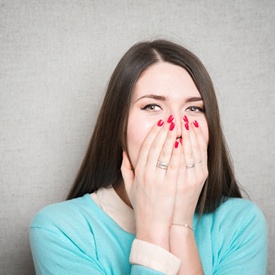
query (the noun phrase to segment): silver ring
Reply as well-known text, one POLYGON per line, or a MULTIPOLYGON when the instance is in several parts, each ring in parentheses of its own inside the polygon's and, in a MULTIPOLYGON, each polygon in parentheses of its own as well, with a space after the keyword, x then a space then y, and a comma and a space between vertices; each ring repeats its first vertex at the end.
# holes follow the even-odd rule
POLYGON ((192 164, 188 165, 186 165, 187 170, 188 169, 193 168, 195 167, 195 163, 192 164))
POLYGON ((162 163, 159 159, 156 166, 157 167, 161 169, 167 170, 167 164, 163 162, 162 163))

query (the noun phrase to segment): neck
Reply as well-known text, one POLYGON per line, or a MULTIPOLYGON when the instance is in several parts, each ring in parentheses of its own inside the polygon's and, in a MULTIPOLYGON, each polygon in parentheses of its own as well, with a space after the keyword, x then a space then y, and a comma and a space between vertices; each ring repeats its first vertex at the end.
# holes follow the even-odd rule
POLYGON ((123 181, 122 181, 114 187, 114 189, 118 195, 124 202, 125 203, 130 207, 132 208, 132 206, 126 191, 123 181))

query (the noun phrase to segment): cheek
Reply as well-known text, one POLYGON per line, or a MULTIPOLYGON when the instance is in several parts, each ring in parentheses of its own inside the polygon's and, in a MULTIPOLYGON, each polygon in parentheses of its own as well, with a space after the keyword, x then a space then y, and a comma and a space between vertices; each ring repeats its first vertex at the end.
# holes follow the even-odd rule
POLYGON ((142 144, 149 132, 153 125, 153 123, 144 121, 140 122, 140 120, 131 118, 129 118, 127 130, 127 144, 129 156, 133 166, 135 167, 137 162, 140 149, 142 144))

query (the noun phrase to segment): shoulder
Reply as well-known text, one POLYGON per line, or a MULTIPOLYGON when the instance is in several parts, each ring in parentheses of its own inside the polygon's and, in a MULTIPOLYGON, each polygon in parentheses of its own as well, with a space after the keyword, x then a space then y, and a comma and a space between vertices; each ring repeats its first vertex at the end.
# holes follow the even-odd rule
POLYGON ((263 213, 257 205, 251 201, 241 198, 227 198, 214 212, 207 214, 203 215, 198 223, 198 232, 201 234, 206 231, 208 231, 210 235, 218 235, 220 240, 223 241, 227 240, 229 242, 236 238, 240 237, 244 238, 249 238, 253 236, 261 236, 262 239, 266 238, 267 234, 267 226, 265 217, 263 213))
POLYGON ((79 274, 80 269, 82 274, 102 274, 102 267, 97 258, 97 249, 95 231, 98 230, 97 225, 100 216, 100 208, 94 203, 89 194, 82 197, 50 205, 45 207, 36 214, 31 224, 29 233, 31 250, 36 270, 40 274, 79 274))
POLYGON ((229 245, 236 242, 243 243, 247 242, 248 240, 252 241, 254 238, 255 244, 261 242, 261 246, 265 246, 267 235, 267 226, 265 217, 263 213, 257 205, 251 201, 246 199, 238 198, 229 198, 220 205, 212 215, 212 228, 214 232, 220 236, 221 240, 229 245))
POLYGON ((91 213, 96 214, 97 208, 88 194, 87 194, 82 197, 70 200, 49 205, 40 210, 34 217, 31 224, 31 228, 44 228, 49 230, 60 229, 65 226, 70 224, 71 227, 74 224, 82 225, 87 220, 87 216, 91 216, 91 213))
POLYGON ((234 223, 243 221, 243 223, 246 219, 248 221, 255 220, 261 221, 261 223, 265 223, 265 218, 263 213, 257 205, 253 202, 249 200, 241 198, 229 198, 223 202, 216 210, 214 213, 214 217, 218 219, 226 220, 230 221, 234 221, 234 223))

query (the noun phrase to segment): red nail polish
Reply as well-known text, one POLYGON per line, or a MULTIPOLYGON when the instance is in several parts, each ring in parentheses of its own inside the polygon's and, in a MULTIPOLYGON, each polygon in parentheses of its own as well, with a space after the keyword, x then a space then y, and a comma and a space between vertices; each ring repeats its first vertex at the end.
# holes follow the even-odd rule
POLYGON ((157 124, 160 128, 164 123, 164 121, 163 120, 159 120, 157 124))
POLYGON ((187 116, 185 114, 183 118, 184 122, 188 123, 189 121, 187 116))
POLYGON ((179 142, 177 140, 175 143, 175 148, 178 148, 179 142))
POLYGON ((199 124, 197 120, 196 119, 193 123, 196 128, 200 127, 199 126, 199 124))
POLYGON ((173 115, 170 115, 167 120, 168 123, 171 123, 173 121, 174 117, 173 115))
POLYGON ((189 130, 189 125, 187 121, 184 125, 185 125, 186 130, 189 130))
POLYGON ((182 145, 182 138, 179 138, 179 141, 182 145))
POLYGON ((174 129, 175 125, 175 123, 171 122, 169 129, 171 131, 174 129))

